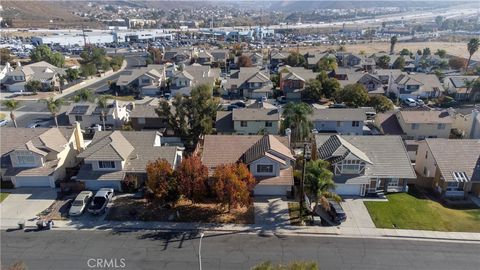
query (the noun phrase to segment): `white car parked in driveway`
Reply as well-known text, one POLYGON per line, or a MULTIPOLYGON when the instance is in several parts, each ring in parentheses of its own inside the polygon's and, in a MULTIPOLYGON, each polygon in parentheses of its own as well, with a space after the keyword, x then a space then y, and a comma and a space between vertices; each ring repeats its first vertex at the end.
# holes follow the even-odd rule
POLYGON ((93 195, 94 194, 90 191, 81 191, 77 196, 73 202, 71 207, 70 208, 69 212, 69 216, 78 216, 82 214, 85 210, 93 195))
POLYGON ((90 213, 95 214, 103 214, 106 210, 106 208, 110 200, 113 198, 114 194, 114 190, 111 188, 100 188, 102 189, 98 190, 93 199, 91 204, 87 209, 90 213))

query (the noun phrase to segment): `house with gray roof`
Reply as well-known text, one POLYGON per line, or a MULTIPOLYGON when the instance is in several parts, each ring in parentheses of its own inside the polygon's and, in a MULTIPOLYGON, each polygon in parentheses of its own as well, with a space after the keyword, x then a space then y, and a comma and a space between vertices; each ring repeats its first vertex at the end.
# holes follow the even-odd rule
POLYGON ((116 83, 120 90, 124 92, 139 91, 140 95, 145 96, 157 96, 161 88, 165 86, 166 78, 166 67, 163 65, 149 65, 146 67, 131 70, 129 75, 120 75, 116 83))
POLYGON ((262 70, 257 67, 241 67, 239 70, 230 75, 226 82, 223 86, 224 91, 230 95, 235 96, 241 96, 252 99, 259 99, 265 97, 271 97, 273 94, 273 84, 271 80, 269 75, 262 70))
POLYGON ((313 113, 308 117, 313 124, 313 128, 319 133, 335 133, 345 135, 364 135, 364 130, 365 122, 367 118, 365 109, 361 108, 327 108, 325 109, 313 109, 313 113))
POLYGON ((470 195, 480 197, 480 140, 476 139, 447 139, 439 138, 433 139, 429 138, 419 143, 415 165, 415 169, 419 176, 416 184, 432 190, 441 196, 447 198, 466 198, 470 195))
POLYGON ((209 65, 213 62, 214 58, 212 54, 210 52, 203 50, 195 54, 195 62, 202 65, 209 65))
POLYGON ((25 84, 30 81, 40 81, 42 85, 43 89, 47 90, 53 87, 60 87, 60 76, 66 75, 65 69, 59 68, 44 61, 33 63, 25 66, 19 65, 14 69, 10 70, 6 73, 2 83, 6 87, 7 91, 14 92, 25 92, 25 84))
POLYGON ((216 81, 220 76, 220 68, 212 68, 209 66, 204 66, 197 64, 192 64, 194 65, 184 66, 182 70, 175 71, 173 75, 170 79, 171 80, 170 89, 171 95, 174 96, 178 94, 183 95, 189 96, 192 89, 197 86, 203 84, 211 86, 213 88, 215 85, 216 81))
POLYGON ((101 188, 113 188, 120 191, 122 190, 121 181, 128 175, 135 175, 140 185, 146 180, 146 167, 148 162, 163 159, 167 160, 173 169, 182 161, 182 148, 175 146, 166 146, 162 145, 162 137, 160 133, 156 131, 102 131, 96 132, 91 142, 85 150, 77 156, 81 162, 81 166, 76 178, 76 180, 84 183, 87 189, 97 190, 101 188))
POLYGON ((212 62, 212 66, 224 69, 225 68, 230 57, 230 51, 228 50, 223 50, 220 49, 216 50, 210 51, 213 58, 212 62))
POLYGON ((392 92, 401 99, 411 98, 415 99, 420 98, 436 98, 442 95, 445 90, 443 86, 436 75, 432 74, 422 74, 404 73, 399 76, 390 84, 388 92, 392 92))
POLYGON ((476 99, 480 100, 480 93, 475 93, 472 88, 473 87, 468 87, 468 83, 472 83, 476 80, 479 80, 480 76, 448 76, 444 78, 443 84, 445 89, 449 94, 453 94, 455 100, 460 101, 473 100, 473 96, 474 94, 476 99))
POLYGON ((184 48, 172 48, 166 50, 163 55, 163 62, 179 63, 183 63, 188 61, 191 59, 193 52, 192 50, 184 48))
POLYGON ((293 184, 293 163, 295 159, 290 148, 288 137, 269 135, 206 135, 203 141, 199 142, 201 145, 198 149, 202 149, 201 156, 202 161, 212 174, 216 167, 223 164, 228 164, 241 162, 247 165, 250 171, 257 181, 254 190, 254 196, 282 196, 291 195, 293 184))
POLYGON ((231 111, 218 111, 216 121, 216 130, 218 134, 254 135, 259 134, 278 134, 280 129, 281 112, 275 107, 265 107, 256 107, 238 108, 231 111))
POLYGON ((54 188, 57 182, 65 179, 66 175, 66 168, 74 167, 78 164, 76 159, 76 155, 85 148, 82 134, 79 125, 66 128, 20 128, 2 127, 0 131, 1 171, 1 181, 11 181, 15 187, 49 187, 54 188))
POLYGON ((335 192, 340 195, 346 195, 363 196, 380 192, 403 192, 407 191, 407 183, 417 178, 402 140, 401 136, 357 136, 323 135, 315 135, 315 142, 318 153, 318 158, 328 161, 331 165, 334 176, 333 179, 335 183, 335 192))
POLYGON ((103 118, 102 111, 104 111, 105 117, 105 125, 112 128, 119 128, 130 120, 130 105, 129 103, 113 100, 107 106, 104 110, 95 103, 85 102, 73 103, 68 106, 66 112, 70 125, 72 125, 76 122, 78 122, 82 129, 86 129, 91 128, 97 125, 102 127, 103 123, 103 118))
POLYGON ((271 67, 275 67, 284 63, 287 59, 289 55, 289 53, 287 52, 273 51, 275 52, 271 52, 270 57, 270 65, 271 67))

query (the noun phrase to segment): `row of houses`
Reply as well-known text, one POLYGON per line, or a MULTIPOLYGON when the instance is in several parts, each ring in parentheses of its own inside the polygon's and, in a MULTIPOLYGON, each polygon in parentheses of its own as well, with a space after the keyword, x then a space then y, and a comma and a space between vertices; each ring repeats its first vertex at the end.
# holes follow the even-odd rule
MULTIPOLYGON (((11 181, 15 187, 54 187, 61 181, 69 179, 66 172, 76 167, 76 172, 72 179, 84 184, 85 188, 94 190, 105 187, 122 190, 122 179, 130 175, 135 175, 141 185, 146 178, 146 166, 149 161, 160 159, 166 159, 174 169, 181 162, 184 148, 168 143, 159 131, 97 131, 90 143, 83 139, 79 123, 72 127, 64 128, 39 128, 35 129, 21 128, 1 128, 0 134, 4 139, 0 142, 2 159, 1 176, 3 181, 11 181)), ((315 147, 319 158, 330 162, 337 193, 341 195, 365 196, 377 192, 402 192, 407 190, 407 184, 413 183, 431 188, 441 195, 447 197, 463 197, 471 194, 476 196, 480 196, 480 141, 468 139, 462 140, 453 140, 437 138, 428 138, 420 143, 414 167, 400 135, 373 136, 327 134, 318 134, 314 137, 315 147), (417 180, 417 174, 422 175, 417 180)), ((293 167, 295 160, 290 142, 290 136, 271 135, 206 135, 200 141, 197 153, 208 168, 210 173, 221 164, 240 162, 246 163, 257 181, 253 195, 291 195, 294 186, 293 167)))

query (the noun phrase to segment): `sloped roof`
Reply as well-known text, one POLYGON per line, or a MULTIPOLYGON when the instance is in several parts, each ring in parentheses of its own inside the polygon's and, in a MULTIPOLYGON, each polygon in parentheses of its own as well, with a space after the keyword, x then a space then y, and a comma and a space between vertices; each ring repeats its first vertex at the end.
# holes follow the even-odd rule
POLYGON ((421 124, 428 123, 444 123, 448 124, 453 122, 453 118, 449 114, 447 111, 432 110, 426 111, 421 111, 415 110, 407 111, 403 110, 398 112, 405 123, 417 123, 421 124))
POLYGON ((465 173, 469 180, 470 181, 480 181, 480 140, 465 139, 459 140, 460 139, 427 138, 425 141, 427 144, 444 179, 449 182, 453 181, 457 181, 454 176, 453 172, 458 172, 465 173))
POLYGON ((308 117, 313 121, 366 121, 366 116, 364 108, 327 108, 325 109, 314 109, 312 114, 308 117))
POLYGON ((277 108, 272 109, 258 108, 240 108, 236 109, 233 109, 232 114, 232 120, 235 121, 255 121, 259 120, 266 121, 280 121, 280 116, 281 116, 277 108))
MULTIPOLYGON (((343 140, 341 145, 344 146, 343 142, 347 142, 352 146, 362 152, 371 162, 366 165, 365 175, 372 177, 396 177, 400 178, 415 179, 416 175, 411 164, 411 162, 406 150, 403 142, 400 136, 340 136, 343 140)), ((325 157, 327 156, 339 147, 338 145, 339 140, 334 144, 330 142, 325 146, 323 146, 330 138, 337 135, 316 135, 315 138, 317 147, 319 148, 319 155, 325 157)), ((349 179, 342 179, 342 181, 346 181, 349 179)), ((359 177, 354 175, 350 177, 359 177)))
POLYGON ((218 133, 232 133, 235 131, 234 128, 234 123, 232 119, 232 112, 230 111, 217 111, 216 118, 215 128, 218 133))
POLYGON ((241 159, 247 164, 248 164, 260 158, 273 151, 293 160, 295 159, 292 154, 290 149, 279 141, 272 135, 265 135, 253 145, 243 154, 241 159))
POLYGON ((67 128, 24 128, 2 127, 0 130, 0 153, 2 156, 14 150, 19 149, 29 150, 26 145, 27 143, 43 152, 49 151, 49 149, 60 152, 70 139, 74 129, 69 127, 67 128), (42 136, 45 132, 47 135, 42 136), (41 135, 43 139, 39 139, 41 135))

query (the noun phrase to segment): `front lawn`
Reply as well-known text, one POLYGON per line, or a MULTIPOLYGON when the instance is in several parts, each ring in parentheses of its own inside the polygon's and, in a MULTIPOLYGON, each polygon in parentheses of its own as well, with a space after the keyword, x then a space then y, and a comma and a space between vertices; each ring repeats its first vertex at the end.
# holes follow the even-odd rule
POLYGON ((207 202, 192 204, 190 201, 183 199, 177 202, 174 208, 165 208, 155 203, 147 204, 145 199, 140 199, 129 197, 115 198, 113 205, 106 216, 106 220, 121 221, 161 221, 184 222, 224 223, 247 224, 254 224, 254 210, 253 203, 248 207, 241 207, 228 212, 217 204, 213 202, 207 202))
POLYGON ((10 193, 1 192, 0 195, 0 202, 1 202, 7 198, 9 194, 10 193))
POLYGON ((393 228, 394 226, 399 229, 410 229, 424 230, 447 231, 474 232, 480 232, 480 209, 459 210, 447 208, 437 202, 424 198, 419 198, 406 193, 399 193, 387 195, 388 202, 365 201, 364 203, 368 210, 373 221, 378 228, 393 228))

